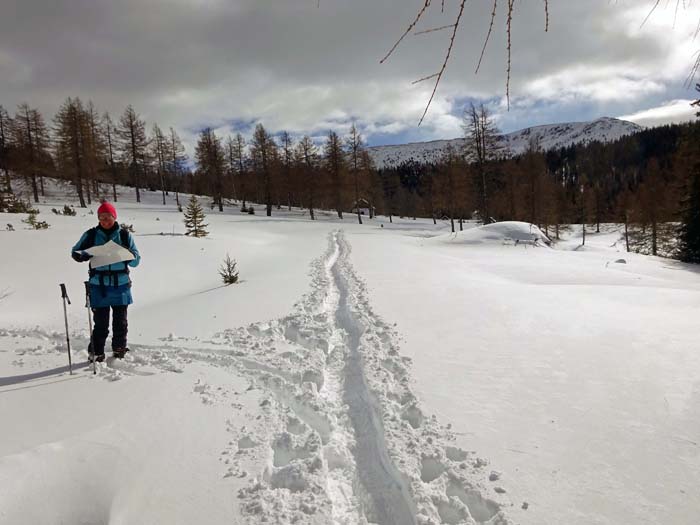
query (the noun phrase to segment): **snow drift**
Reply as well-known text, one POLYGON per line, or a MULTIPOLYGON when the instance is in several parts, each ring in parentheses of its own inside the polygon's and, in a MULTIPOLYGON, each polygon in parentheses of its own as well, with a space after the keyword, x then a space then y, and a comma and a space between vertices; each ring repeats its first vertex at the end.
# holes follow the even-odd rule
POLYGON ((505 221, 473 228, 458 232, 441 235, 434 238, 435 241, 444 243, 473 245, 482 244, 532 244, 540 246, 549 246, 551 243, 550 239, 535 225, 528 223, 516 221, 505 221))

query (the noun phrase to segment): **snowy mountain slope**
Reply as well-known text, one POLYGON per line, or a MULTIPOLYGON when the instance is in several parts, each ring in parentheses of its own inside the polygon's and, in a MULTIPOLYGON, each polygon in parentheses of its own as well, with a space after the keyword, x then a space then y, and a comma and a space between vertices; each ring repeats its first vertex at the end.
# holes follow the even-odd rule
MULTIPOLYGON (((500 136, 499 145, 503 156, 513 156, 525 152, 532 140, 544 151, 556 149, 574 144, 584 144, 596 141, 611 142, 625 136, 641 131, 642 127, 630 122, 608 117, 604 117, 593 121, 544 125, 528 128, 500 136)), ((457 139, 374 147, 368 149, 373 160, 378 168, 395 166, 410 160, 421 163, 437 162, 441 159, 449 143, 457 152, 464 148, 464 138, 457 139)))

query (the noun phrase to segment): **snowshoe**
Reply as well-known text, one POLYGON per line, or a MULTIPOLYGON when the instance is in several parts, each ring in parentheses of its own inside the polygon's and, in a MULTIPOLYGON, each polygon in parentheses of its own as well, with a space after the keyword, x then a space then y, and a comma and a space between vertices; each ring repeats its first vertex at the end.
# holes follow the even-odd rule
POLYGON ((105 354, 97 354, 97 355, 90 353, 88 356, 88 361, 89 363, 98 362, 103 362, 105 359, 105 354))
POLYGON ((122 359, 125 357, 126 353, 130 351, 127 347, 122 349, 113 349, 113 357, 117 359, 122 359))

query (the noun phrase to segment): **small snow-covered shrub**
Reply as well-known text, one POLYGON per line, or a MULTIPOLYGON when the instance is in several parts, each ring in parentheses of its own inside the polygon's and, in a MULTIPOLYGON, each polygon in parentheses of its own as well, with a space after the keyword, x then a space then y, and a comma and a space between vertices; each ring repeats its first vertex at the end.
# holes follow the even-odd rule
POLYGON ((30 202, 26 202, 12 194, 0 194, 0 212, 15 213, 40 213, 37 209, 32 208, 30 202))
POLYGON ((71 207, 68 205, 64 205, 63 209, 61 210, 55 209, 57 208, 52 208, 52 212, 57 215, 72 216, 76 216, 77 212, 71 207))
POLYGON ((226 285, 233 284, 237 283, 239 278, 239 273, 236 269, 237 262, 231 259, 228 253, 222 265, 219 270, 219 273, 223 281, 226 285))
POLYGON ((37 213, 30 213, 27 219, 22 220, 23 223, 28 224, 31 228, 36 230, 45 229, 49 229, 49 224, 44 221, 37 221, 37 213))

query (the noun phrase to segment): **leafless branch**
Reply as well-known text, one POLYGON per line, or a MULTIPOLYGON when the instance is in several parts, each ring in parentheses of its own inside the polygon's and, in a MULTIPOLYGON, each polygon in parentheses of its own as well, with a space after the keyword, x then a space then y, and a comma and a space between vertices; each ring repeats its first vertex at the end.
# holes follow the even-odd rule
POLYGON ((507 109, 509 110, 510 103, 509 90, 510 86, 511 66, 511 39, 512 17, 513 9, 515 0, 508 0, 507 27, 507 68, 506 91, 507 109))
POLYGON ((640 28, 644 26, 653 13, 656 9, 660 3, 660 0, 656 0, 655 4, 653 6, 650 11, 647 15, 642 23, 641 22, 640 28))
POLYGON ((452 28, 455 26, 452 24, 451 24, 443 26, 429 29, 421 31, 414 33, 414 36, 416 36, 428 33, 440 31, 446 29, 452 28))
POLYGON ((438 85, 445 70, 453 47, 454 41, 461 19, 463 13, 466 0, 460 0, 460 8, 454 25, 454 29, 451 36, 449 45, 444 62, 437 76, 437 79, 433 90, 429 100, 418 124, 420 126, 426 115, 428 110, 437 90, 438 85))
POLYGON ((692 85, 695 76, 700 68, 700 52, 695 52, 695 59, 693 65, 689 74, 684 84, 686 88, 690 88, 692 85))
POLYGON ((414 81, 411 83, 412 85, 431 79, 436 77, 440 74, 439 73, 435 73, 433 74, 414 81))
POLYGON ((387 60, 402 41, 411 31, 416 25, 430 5, 431 0, 425 0, 424 6, 421 9, 413 22, 404 33, 398 40, 386 55, 385 57, 380 60, 380 64, 387 60))
POLYGON ((483 45, 482 49, 475 72, 476 75, 480 68, 485 52, 488 43, 491 35, 496 15, 497 5, 497 0, 493 0, 493 7, 488 32, 483 45))

